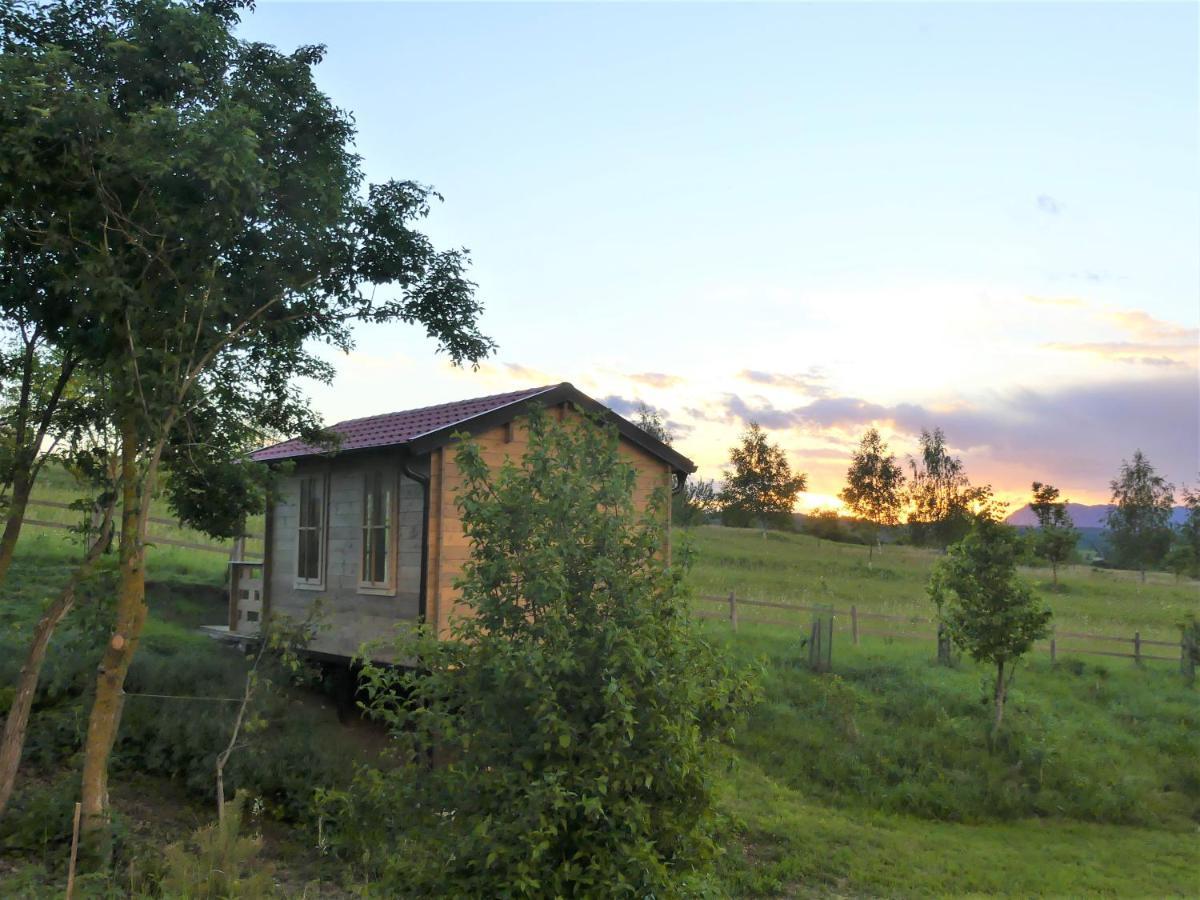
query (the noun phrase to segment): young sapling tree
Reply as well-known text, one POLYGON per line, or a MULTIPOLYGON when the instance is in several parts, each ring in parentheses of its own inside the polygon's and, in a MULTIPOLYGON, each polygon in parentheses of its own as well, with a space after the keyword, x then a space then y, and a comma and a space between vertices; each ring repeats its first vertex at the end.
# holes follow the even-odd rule
POLYGON ((1144 583, 1148 568, 1160 562, 1168 550, 1172 539, 1171 520, 1174 502, 1174 486, 1161 477, 1140 449, 1135 451, 1131 460, 1123 461, 1118 476, 1111 483, 1112 507, 1106 518, 1107 536, 1118 564, 1137 569, 1144 583))
POLYGON ((1050 563, 1052 570, 1053 586, 1058 587, 1058 567, 1068 561, 1074 552, 1080 536, 1073 523, 1065 501, 1059 500, 1060 491, 1054 486, 1034 481, 1032 485, 1033 497, 1029 507, 1039 522, 1033 537, 1033 548, 1036 555, 1050 563))
POLYGON ((929 594, 937 607, 939 622, 943 624, 952 641, 975 660, 995 666, 993 691, 994 733, 1001 729, 1007 692, 1017 663, 1035 642, 1048 634, 1051 612, 1016 574, 1022 542, 1014 529, 989 517, 978 517, 964 539, 949 548, 946 556, 935 565, 929 585, 929 594))

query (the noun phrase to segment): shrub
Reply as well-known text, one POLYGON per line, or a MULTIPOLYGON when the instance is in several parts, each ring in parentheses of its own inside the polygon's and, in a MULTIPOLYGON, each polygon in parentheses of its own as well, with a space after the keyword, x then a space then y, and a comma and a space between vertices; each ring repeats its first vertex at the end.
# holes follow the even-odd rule
POLYGON ((249 797, 240 791, 226 806, 224 823, 213 823, 197 829, 188 839, 168 845, 161 854, 135 859, 131 865, 131 878, 136 896, 156 896, 197 900, 223 900, 228 897, 249 900, 277 895, 271 867, 258 859, 263 845, 261 834, 250 837, 242 835, 249 797))
POLYGON ((643 517, 634 511, 635 472, 619 455, 616 431, 589 421, 557 423, 537 411, 529 419, 529 446, 522 460, 491 471, 474 443, 463 443, 456 459, 465 479, 458 503, 473 552, 458 583, 470 612, 453 623, 453 640, 417 639, 397 651, 419 662, 420 675, 367 665, 364 674, 370 709, 390 725, 398 750, 395 770, 363 772, 353 792, 325 795, 332 844, 358 858, 379 853, 385 892, 408 896, 493 896, 499 884, 509 896, 679 896, 702 882, 715 852, 710 767, 716 739, 727 735, 750 695, 750 684, 701 638, 690 621, 678 571, 664 565, 665 492, 659 491, 643 517))

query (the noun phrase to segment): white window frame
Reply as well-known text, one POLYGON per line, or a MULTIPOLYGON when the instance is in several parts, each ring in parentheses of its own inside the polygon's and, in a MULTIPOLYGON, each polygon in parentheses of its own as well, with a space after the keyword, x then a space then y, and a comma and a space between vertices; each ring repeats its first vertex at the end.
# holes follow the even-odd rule
POLYGON ((398 514, 399 502, 399 479, 397 474, 386 467, 368 469, 361 478, 361 502, 359 530, 359 570, 358 593, 383 596, 394 596, 396 592, 398 514), (385 544, 385 581, 373 582, 366 579, 366 557, 368 542, 368 530, 382 528, 386 529, 387 538, 385 544), (382 525, 366 523, 366 516, 368 491, 376 478, 381 479, 388 490, 389 501, 382 525))
POLYGON ((308 590, 324 590, 326 585, 329 502, 329 480, 328 473, 318 472, 299 476, 297 490, 296 551, 296 557, 294 585, 297 589, 308 590), (301 577, 300 570, 302 532, 312 526, 302 526, 304 505, 304 484, 310 480, 314 481, 321 489, 319 534, 317 543, 318 555, 318 575, 315 579, 301 577))

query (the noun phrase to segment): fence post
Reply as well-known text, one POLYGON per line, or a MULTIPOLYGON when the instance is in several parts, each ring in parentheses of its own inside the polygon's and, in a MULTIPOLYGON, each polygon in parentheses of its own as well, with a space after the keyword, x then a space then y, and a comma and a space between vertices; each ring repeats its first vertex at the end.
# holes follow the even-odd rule
POLYGON ((1134 643, 1134 653, 1135 663, 1141 665, 1141 644, 1140 631, 1135 631, 1133 643, 1134 643))
POLYGON ((851 612, 852 636, 852 642, 856 647, 859 643, 859 634, 857 610, 856 605, 851 605, 851 612))
POLYGON ((246 537, 243 535, 235 538, 230 545, 229 562, 239 562, 244 560, 245 552, 245 547, 246 537))
POLYGON ((1050 646, 1049 644, 1051 662, 1054 663, 1056 662, 1056 639, 1053 635, 1050 640, 1050 646))
POLYGON ((735 592, 731 591, 728 598, 729 606, 729 615, 732 632, 737 632, 738 628, 738 622, 737 613, 735 592))

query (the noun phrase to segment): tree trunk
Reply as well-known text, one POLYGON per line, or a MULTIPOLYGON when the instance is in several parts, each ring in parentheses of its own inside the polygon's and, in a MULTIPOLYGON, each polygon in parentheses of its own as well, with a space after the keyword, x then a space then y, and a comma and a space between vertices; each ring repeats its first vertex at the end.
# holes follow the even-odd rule
POLYGON ((73 608, 79 584, 89 575, 105 548, 111 531, 113 508, 111 504, 105 510, 100 532, 90 546, 84 559, 72 574, 60 593, 38 622, 17 682, 15 696, 6 718, 3 736, 0 740, 0 816, 1 818, 14 788, 24 744, 30 711, 49 643, 56 628, 73 608))
POLYGON ((1005 665, 1005 661, 1002 659, 997 662, 997 672, 994 699, 994 734, 998 734, 1001 727, 1006 696, 1006 687, 1004 675, 1005 665))
POLYGON ((0 585, 4 580, 11 565, 22 526, 33 484, 32 478, 26 473, 14 475, 12 496, 5 517, 5 524, 3 532, 0 536, 0 585))
POLYGON ((121 426, 121 472, 123 501, 116 620, 115 630, 105 649, 97 674, 96 690, 85 739, 82 786, 83 826, 82 836, 85 849, 92 863, 106 864, 112 858, 107 773, 108 763, 120 723, 124 694, 123 687, 130 663, 136 651, 148 612, 145 600, 145 561, 143 504, 149 502, 148 486, 153 478, 153 470, 146 471, 143 481, 138 478, 137 428, 127 419, 121 426))

